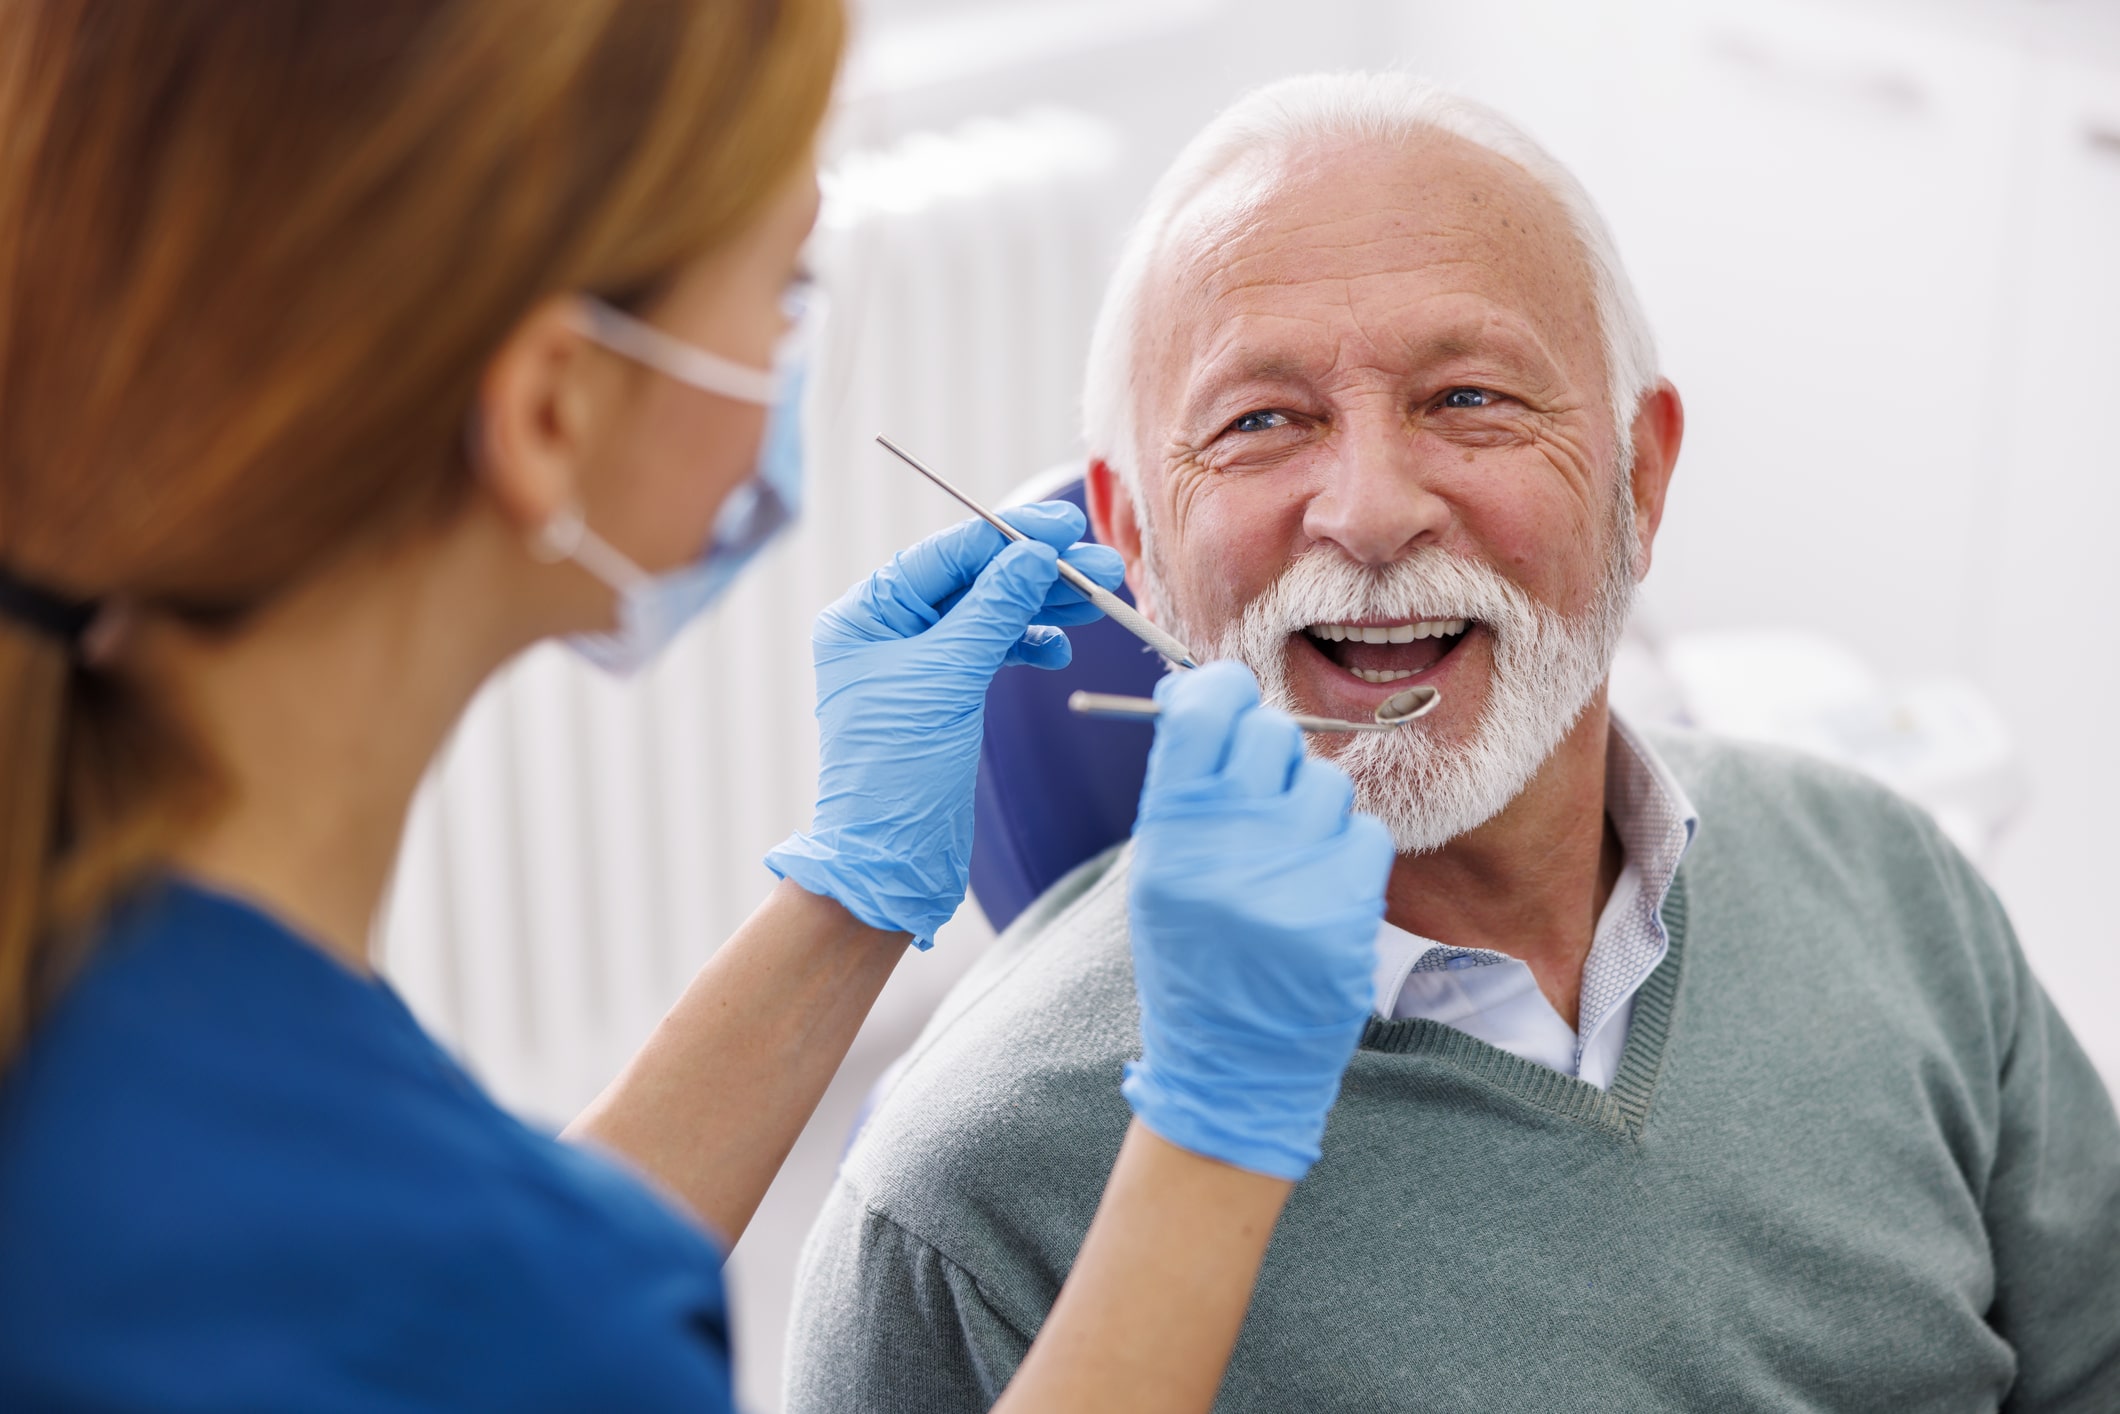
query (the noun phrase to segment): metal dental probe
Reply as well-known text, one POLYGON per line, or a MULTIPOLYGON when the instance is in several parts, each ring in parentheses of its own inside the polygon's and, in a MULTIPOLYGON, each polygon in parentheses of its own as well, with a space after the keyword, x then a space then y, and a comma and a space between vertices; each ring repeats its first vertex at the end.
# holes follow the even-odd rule
MULTIPOLYGON (((1199 666, 1185 645, 1063 559, 1058 566, 1059 574, 1105 614, 1176 666, 1191 669, 1199 666)), ((880 433, 874 440, 1013 541, 1023 541, 1029 538, 880 433)))
MULTIPOLYGON (((1351 733, 1391 731, 1426 714, 1440 702, 1439 689, 1420 685, 1395 694, 1376 709, 1374 721, 1367 722, 1295 714, 1293 721, 1303 731, 1322 733, 1351 733)), ((1150 720, 1160 715, 1161 705, 1149 698, 1078 691, 1071 694, 1067 702, 1071 711, 1088 715, 1134 720, 1150 720)))

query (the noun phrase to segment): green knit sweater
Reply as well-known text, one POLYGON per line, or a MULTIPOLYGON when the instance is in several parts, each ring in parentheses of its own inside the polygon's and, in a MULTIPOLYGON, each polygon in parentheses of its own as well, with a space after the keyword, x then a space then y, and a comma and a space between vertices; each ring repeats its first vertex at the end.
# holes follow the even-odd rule
MULTIPOLYGON (((2120 1412, 2120 1125, 2103 1087, 2025 965, 1993 895, 1921 814, 1885 792, 1815 762, 1692 738, 1656 738, 1703 820, 1666 907, 1671 951, 1637 997, 1621 1070, 1606 1093, 1427 1020, 1372 1021, 1343 1086, 1317 1166, 1284 1211, 1217 1409, 1228 1411, 2062 1410, 2120 1412)), ((1077 1251, 1130 1118, 1118 1091, 1122 1062, 1137 1053, 1121 852, 1084 867, 1039 902, 945 1004, 852 1152, 806 1248, 788 1357, 792 1413, 937 1414, 986 1408, 1023 1358, 1077 1251)))

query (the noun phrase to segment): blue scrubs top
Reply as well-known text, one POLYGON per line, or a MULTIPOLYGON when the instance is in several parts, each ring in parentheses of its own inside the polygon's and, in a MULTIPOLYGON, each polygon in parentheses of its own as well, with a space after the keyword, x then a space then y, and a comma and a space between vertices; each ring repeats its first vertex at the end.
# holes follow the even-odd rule
POLYGON ((613 1162, 533 1132, 504 1113, 434 1044, 388 986, 353 973, 253 908, 193 886, 158 885, 121 914, 0 1083, 0 1410, 728 1410, 732 1407, 721 1256, 704 1233, 613 1162))

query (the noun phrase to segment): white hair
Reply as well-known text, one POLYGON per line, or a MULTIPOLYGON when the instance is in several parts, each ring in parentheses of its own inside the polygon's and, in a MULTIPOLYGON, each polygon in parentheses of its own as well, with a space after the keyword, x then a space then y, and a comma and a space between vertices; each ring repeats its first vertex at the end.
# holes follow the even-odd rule
POLYGON ((1288 78, 1251 91, 1222 112, 1186 146, 1160 180, 1122 248, 1092 335, 1084 386, 1084 430, 1089 454, 1112 465, 1131 488, 1137 485, 1135 356, 1144 294, 1174 224, 1211 183, 1241 163, 1292 153, 1302 148, 1407 143, 1440 133, 1462 138, 1519 166, 1563 208, 1588 266, 1608 376, 1610 405, 1623 471, 1631 465, 1630 424, 1658 375, 1653 338, 1604 219, 1574 176, 1506 118, 1493 110, 1405 74, 1388 73, 1319 73, 1288 78))

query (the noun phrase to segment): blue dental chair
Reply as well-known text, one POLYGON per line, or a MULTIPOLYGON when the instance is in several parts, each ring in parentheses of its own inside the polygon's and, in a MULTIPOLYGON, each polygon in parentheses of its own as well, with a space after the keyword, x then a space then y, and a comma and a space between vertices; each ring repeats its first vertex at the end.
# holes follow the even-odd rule
MULTIPOLYGON (((996 676, 987 696, 985 733, 976 791, 971 890, 997 934, 1071 869, 1130 836, 1152 735, 1147 726, 1086 718, 1068 711, 1065 700, 1076 689, 1147 696, 1165 672, 1161 660, 1124 629, 1103 619, 1067 630, 1073 646, 1073 662, 1064 670, 1006 669, 996 676)), ((1080 468, 1071 468, 1032 484, 1011 498, 1012 505, 1034 500, 1066 501, 1087 510, 1080 468)))

